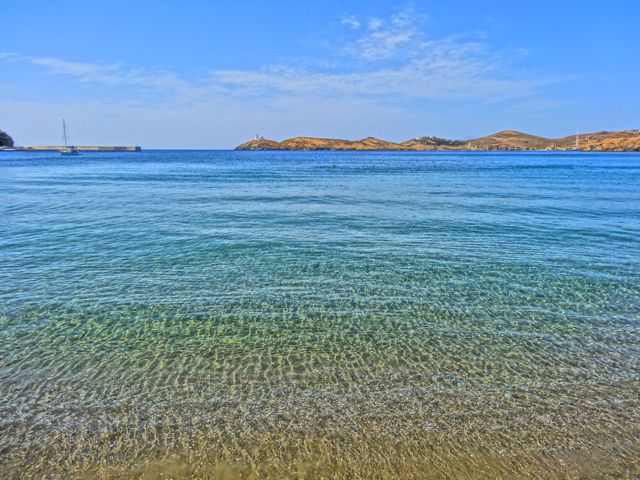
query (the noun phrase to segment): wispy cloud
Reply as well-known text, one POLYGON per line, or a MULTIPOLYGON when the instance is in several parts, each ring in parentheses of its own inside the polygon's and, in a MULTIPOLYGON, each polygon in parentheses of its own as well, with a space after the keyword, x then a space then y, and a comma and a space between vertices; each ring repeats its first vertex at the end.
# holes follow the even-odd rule
POLYGON ((164 89, 173 89, 188 88, 188 84, 180 79, 177 74, 162 72, 147 72, 142 69, 126 69, 118 64, 88 63, 70 61, 58 58, 21 56, 13 54, 8 59, 15 61, 22 61, 43 67, 50 74, 66 75, 76 78, 79 82, 90 83, 102 83, 110 85, 136 85, 164 89))
MULTIPOLYGON (((399 12, 385 19, 376 17, 366 20, 366 27, 360 37, 346 48, 347 52, 361 59, 368 60, 388 59, 398 55, 405 47, 417 48, 424 38, 424 34, 418 27, 413 10, 408 9, 399 12)), ((361 21, 354 17, 353 20, 360 25, 361 21)))
POLYGON ((460 56, 460 52, 456 48, 449 56, 441 45, 431 57, 414 60, 398 68, 355 73, 317 73, 280 66, 271 67, 259 71, 233 70, 211 72, 213 83, 236 95, 259 97, 291 95, 298 96, 305 95, 319 97, 368 97, 372 99, 391 96, 398 100, 478 100, 490 102, 525 96, 548 82, 544 80, 519 80, 491 76, 492 67, 482 62, 460 56))
POLYGON ((490 49, 488 45, 478 40, 452 36, 438 39, 428 39, 418 31, 404 12, 388 19, 377 27, 368 26, 364 36, 358 38, 348 47, 358 49, 348 52, 369 60, 394 58, 394 62, 372 63, 368 62, 351 71, 313 71, 281 65, 265 67, 259 70, 219 70, 211 72, 210 83, 232 94, 261 98, 279 98, 283 96, 309 96, 331 98, 358 97, 380 102, 422 100, 452 100, 456 101, 473 100, 487 103, 529 96, 541 87, 557 81, 557 79, 539 78, 508 73, 501 54, 490 49), (398 51, 411 40, 410 52, 398 51))
POLYGON ((285 64, 268 66, 255 70, 213 70, 208 77, 197 81, 187 81, 174 72, 160 72, 124 67, 118 64, 75 62, 59 58, 23 56, 12 53, 0 54, 0 62, 24 62, 41 67, 49 74, 69 76, 84 84, 122 85, 135 86, 164 92, 168 99, 179 102, 200 102, 230 97, 247 98, 274 103, 288 96, 311 98, 365 98, 373 102, 387 102, 391 99, 402 100, 479 100, 491 102, 529 95, 541 86, 549 83, 549 79, 524 78, 502 69, 504 62, 499 52, 493 52, 484 41, 461 37, 429 38, 416 19, 421 17, 409 8, 387 17, 359 18, 353 15, 343 19, 342 23, 350 29, 358 30, 356 37, 347 42, 342 50, 347 57, 355 56, 367 63, 351 66, 350 70, 337 72, 331 68, 312 71, 293 67, 285 64), (379 64, 377 60, 388 60, 379 64))
POLYGON ((341 22, 344 25, 346 25, 351 28, 355 30, 359 29, 361 25, 360 21, 358 20, 356 16, 352 15, 342 19, 341 22))
MULTIPOLYGON (((11 61, 21 61, 42 67, 50 74, 69 76, 84 84, 125 85, 142 87, 163 92, 174 101, 189 101, 198 102, 219 97, 243 97, 278 101, 284 96, 368 98, 372 101, 386 101, 390 98, 409 100, 480 100, 489 102, 527 96, 540 87, 549 83, 549 79, 520 78, 500 73, 500 56, 491 52, 481 43, 450 38, 422 42, 416 55, 396 65, 347 72, 313 71, 282 65, 269 66, 256 70, 212 70, 209 77, 196 82, 189 82, 172 73, 127 69, 115 64, 110 65, 73 62, 57 58, 11 57, 11 61)), ((396 47, 400 39, 377 48, 376 52, 387 52, 396 47)), ((373 47, 367 47, 364 52, 372 56, 373 47)))
POLYGON ((367 22, 367 27, 368 25, 369 30, 375 31, 380 29, 384 24, 384 21, 379 18, 374 17, 367 22))
POLYGON ((527 74, 521 74, 508 63, 504 54, 491 48, 487 39, 477 36, 451 36, 438 38, 428 35, 419 15, 406 9, 386 17, 360 17, 352 15, 341 19, 347 38, 334 50, 319 58, 314 67, 300 68, 284 63, 253 69, 214 69, 203 78, 192 80, 173 72, 128 67, 117 63, 91 62, 77 62, 62 58, 27 56, 14 53, 0 53, 0 62, 29 64, 42 69, 45 74, 70 78, 87 87, 74 95, 91 97, 93 85, 118 90, 122 106, 167 111, 179 109, 206 117, 224 112, 225 118, 237 118, 238 126, 249 114, 265 122, 284 125, 288 122, 299 122, 306 116, 326 120, 326 133, 336 122, 328 120, 339 115, 344 122, 369 120, 377 117, 386 119, 414 115, 425 101, 442 101, 491 103, 517 99, 522 100, 534 98, 540 88, 558 80, 527 74))

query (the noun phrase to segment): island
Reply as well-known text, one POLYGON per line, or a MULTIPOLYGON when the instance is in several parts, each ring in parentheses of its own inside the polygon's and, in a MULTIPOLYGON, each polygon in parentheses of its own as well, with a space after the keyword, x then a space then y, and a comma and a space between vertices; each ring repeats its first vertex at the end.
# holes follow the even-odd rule
POLYGON ((512 130, 505 130, 492 135, 469 140, 452 140, 429 136, 418 137, 399 143, 392 142, 370 137, 359 140, 349 140, 307 137, 296 137, 279 142, 258 136, 251 140, 238 146, 235 150, 352 150, 429 151, 454 150, 477 151, 530 151, 534 150, 561 151, 579 150, 584 151, 604 151, 617 152, 640 151, 640 130, 628 130, 613 132, 604 131, 592 133, 584 133, 553 139, 528 134, 512 130))

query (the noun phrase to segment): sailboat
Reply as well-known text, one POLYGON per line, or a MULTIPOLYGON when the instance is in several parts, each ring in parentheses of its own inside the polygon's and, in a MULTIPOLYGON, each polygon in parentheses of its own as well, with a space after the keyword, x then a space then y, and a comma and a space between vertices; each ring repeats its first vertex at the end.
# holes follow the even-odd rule
POLYGON ((63 126, 63 130, 64 148, 60 150, 61 155, 70 156, 75 156, 80 155, 80 153, 75 146, 69 146, 68 143, 66 127, 66 123, 64 119, 62 120, 63 126))

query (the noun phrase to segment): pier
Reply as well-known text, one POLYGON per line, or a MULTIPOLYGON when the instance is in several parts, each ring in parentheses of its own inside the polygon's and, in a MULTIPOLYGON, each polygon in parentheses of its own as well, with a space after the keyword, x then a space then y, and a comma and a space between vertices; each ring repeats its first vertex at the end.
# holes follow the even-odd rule
MULTIPOLYGON (((141 151, 141 146, 75 146, 73 147, 79 151, 94 152, 130 152, 141 151)), ((19 146, 17 147, 1 147, 0 150, 19 151, 59 151, 65 148, 62 146, 19 146)))

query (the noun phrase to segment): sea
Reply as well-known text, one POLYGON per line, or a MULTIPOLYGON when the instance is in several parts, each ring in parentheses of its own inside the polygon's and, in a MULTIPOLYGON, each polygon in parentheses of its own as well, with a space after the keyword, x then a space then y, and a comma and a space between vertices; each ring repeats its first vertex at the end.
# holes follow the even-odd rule
POLYGON ((533 152, 269 152, 148 150, 140 152, 89 153, 65 158, 54 152, 0 152, 0 478, 636 478, 640 476, 640 153, 533 152))

